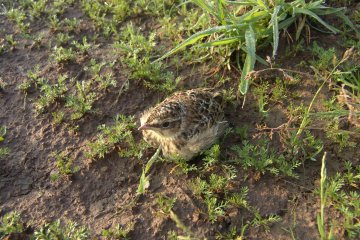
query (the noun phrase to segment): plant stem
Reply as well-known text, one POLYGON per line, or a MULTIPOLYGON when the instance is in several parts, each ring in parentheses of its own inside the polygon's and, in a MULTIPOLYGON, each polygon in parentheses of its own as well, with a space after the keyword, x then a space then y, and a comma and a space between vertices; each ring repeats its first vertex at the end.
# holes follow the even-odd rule
POLYGON ((315 100, 325 84, 328 81, 340 64, 344 62, 342 59, 332 70, 329 74, 324 80, 316 92, 310 103, 310 104, 304 115, 304 117, 300 125, 299 129, 296 134, 297 137, 299 137, 303 131, 306 125, 309 118, 310 112, 314 103, 315 100))

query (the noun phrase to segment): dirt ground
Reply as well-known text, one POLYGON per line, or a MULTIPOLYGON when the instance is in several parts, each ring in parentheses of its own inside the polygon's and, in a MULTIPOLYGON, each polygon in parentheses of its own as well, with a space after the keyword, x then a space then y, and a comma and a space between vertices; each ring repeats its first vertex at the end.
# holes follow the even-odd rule
MULTIPOLYGON (((67 72, 81 80, 86 78, 81 64, 67 65, 60 68, 48 63, 49 51, 45 46, 31 49, 26 39, 19 38, 19 45, 13 50, 0 54, 0 78, 6 85, 0 93, 0 125, 7 127, 7 135, 1 145, 10 149, 10 155, 0 160, 0 215, 16 210, 32 228, 57 219, 74 221, 89 228, 94 239, 98 238, 102 230, 113 227, 117 224, 124 225, 134 222, 134 228, 129 234, 130 239, 165 239, 169 230, 181 232, 170 218, 159 213, 156 198, 158 193, 177 198, 173 210, 185 225, 200 238, 214 239, 218 232, 224 233, 234 226, 240 227, 250 219, 245 210, 235 208, 227 209, 225 217, 212 224, 207 221, 206 206, 194 195, 185 182, 197 177, 195 173, 183 174, 175 174, 173 163, 155 163, 150 172, 150 186, 146 194, 139 199, 135 205, 130 205, 135 197, 144 162, 156 151, 152 148, 146 152, 146 156, 142 159, 119 157, 115 149, 103 159, 89 164, 83 154, 87 142, 94 139, 98 125, 111 123, 117 114, 133 115, 138 119, 142 111, 162 100, 165 96, 161 93, 145 88, 140 81, 131 81, 128 90, 119 96, 119 90, 127 80, 126 70, 119 66, 115 67, 115 78, 118 85, 100 94, 94 105, 97 113, 87 115, 78 122, 79 128, 77 132, 72 132, 69 124, 55 125, 52 120, 51 109, 40 115, 34 111, 33 102, 40 93, 33 89, 27 95, 17 89, 17 85, 25 80, 27 71, 33 69, 35 65, 40 64, 44 75, 51 81, 60 73, 67 72), (70 178, 53 181, 49 177, 56 171, 51 152, 69 150, 81 169, 70 178)), ((254 176, 254 172, 246 172, 242 169, 238 168, 238 176, 232 183, 232 189, 238 189, 243 186, 249 186, 248 201, 259 210, 264 217, 274 214, 281 216, 281 221, 270 225, 270 231, 255 227, 249 227, 245 235, 247 239, 293 239, 285 229, 291 228, 297 239, 319 239, 315 216, 319 211, 319 198, 313 191, 319 184, 321 161, 318 155, 318 161, 308 161, 296 170, 299 179, 279 177, 267 174, 258 179, 254 176), (241 176, 250 175, 246 180, 241 176)), ((260 115, 255 102, 250 95, 242 109, 241 102, 227 107, 226 114, 228 120, 233 127, 248 125, 250 137, 258 132, 256 125, 263 122, 269 127, 277 127, 287 121, 284 111, 286 104, 272 104, 269 117, 264 120, 260 115)), ((352 148, 339 152, 336 145, 325 145, 328 156, 328 170, 329 176, 339 170, 340 164, 348 160, 359 165, 360 148, 352 148)), ((318 86, 314 79, 306 78, 290 91, 298 91, 304 104, 308 105, 318 86)), ((188 67, 180 70, 184 77, 180 85, 185 88, 199 86, 200 79, 207 77, 194 74, 188 67)), ((4 16, 0 16, 1 34, 14 34, 13 26, 4 16)), ((105 40, 95 52, 91 53, 92 57, 111 56, 105 40)), ((280 57, 279 64, 285 68, 295 65, 290 57, 280 57)), ((34 32, 44 31, 46 36, 50 34, 49 29, 43 29, 41 22, 31 27, 34 32)), ((85 16, 75 10, 66 10, 65 14, 87 20, 85 16)), ((229 85, 236 85, 238 78, 237 72, 228 72, 231 79, 229 85)), ((332 92, 326 88, 321 93, 319 100, 332 96, 332 92)), ((233 144, 241 144, 242 138, 233 137, 225 142, 233 144)), ((275 135, 271 143, 274 147, 280 144, 279 138, 275 135)), ((316 136, 323 137, 323 130, 312 130, 316 136)), ((89 34, 84 20, 82 34, 89 34)), ((196 158, 190 163, 201 164, 201 158, 196 158)), ((217 80, 209 77, 209 85, 214 84, 217 80)), ((136 141, 141 140, 141 133, 136 132, 136 141)), ((332 37, 327 35, 320 35, 318 40, 332 37)), ((300 58, 306 60, 307 56, 299 56, 295 63, 300 62, 300 58)), ((225 148, 223 159, 230 155, 225 148)), ((53 108, 61 108, 64 103, 59 103, 53 108)))

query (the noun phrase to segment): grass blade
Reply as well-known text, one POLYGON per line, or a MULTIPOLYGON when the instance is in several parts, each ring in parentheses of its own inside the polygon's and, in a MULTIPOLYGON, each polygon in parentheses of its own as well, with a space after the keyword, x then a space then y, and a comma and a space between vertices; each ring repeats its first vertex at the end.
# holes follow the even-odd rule
POLYGON ((218 18, 219 22, 221 20, 218 17, 214 8, 208 4, 207 3, 206 1, 200 0, 192 0, 190 1, 197 5, 201 8, 206 12, 212 15, 217 18, 218 18))
POLYGON ((306 20, 306 16, 305 15, 303 16, 302 17, 299 24, 298 23, 298 27, 296 31, 296 37, 295 35, 296 42, 299 38, 301 33, 303 28, 304 28, 306 20))
POLYGON ((243 68, 241 75, 240 82, 239 90, 241 94, 245 95, 248 89, 249 83, 245 78, 248 73, 254 69, 254 67, 256 60, 256 37, 254 32, 251 26, 249 26, 249 28, 245 33, 245 38, 247 54, 243 68))
POLYGON ((351 21, 344 13, 342 10, 341 12, 339 12, 335 13, 335 15, 343 20, 349 27, 353 29, 358 37, 360 37, 360 34, 357 27, 355 27, 355 26, 351 21))
POLYGON ((275 57, 277 52, 279 41, 279 31, 278 22, 278 18, 277 16, 281 8, 281 6, 276 6, 273 12, 271 20, 271 24, 273 28, 273 57, 275 57))
POLYGON ((278 24, 278 28, 281 29, 287 28, 289 26, 297 19, 294 15, 294 17, 291 17, 284 20, 279 23, 278 24))
POLYGON ((328 24, 324 21, 318 16, 313 12, 307 9, 304 9, 295 7, 294 6, 293 11, 296 15, 298 13, 307 15, 313 18, 323 25, 325 27, 335 34, 341 32, 338 29, 328 24))
POLYGON ((152 62, 154 63, 164 59, 165 58, 186 47, 195 43, 201 39, 214 33, 220 32, 232 29, 236 26, 233 25, 227 25, 223 26, 219 26, 204 30, 204 31, 197 32, 171 50, 163 55, 163 56, 159 58, 152 62))
POLYGON ((223 0, 217 0, 219 13, 218 14, 218 18, 219 18, 222 25, 226 25, 225 19, 225 15, 223 3, 223 0))
POLYGON ((224 38, 215 40, 210 42, 204 43, 198 46, 207 47, 218 46, 222 45, 226 45, 234 43, 239 42, 239 37, 231 37, 227 38, 224 38))
POLYGON ((318 230, 322 240, 325 239, 326 239, 325 226, 324 215, 324 211, 326 202, 325 185, 327 176, 326 172, 326 168, 325 165, 327 152, 324 152, 322 159, 320 184, 320 214, 317 215, 317 220, 318 230))
POLYGON ((161 150, 160 146, 151 158, 147 163, 145 167, 142 172, 139 183, 137 191, 137 195, 140 195, 145 193, 145 191, 149 186, 150 185, 149 180, 149 176, 146 176, 147 172, 151 169, 150 168, 156 160, 157 160, 161 150))

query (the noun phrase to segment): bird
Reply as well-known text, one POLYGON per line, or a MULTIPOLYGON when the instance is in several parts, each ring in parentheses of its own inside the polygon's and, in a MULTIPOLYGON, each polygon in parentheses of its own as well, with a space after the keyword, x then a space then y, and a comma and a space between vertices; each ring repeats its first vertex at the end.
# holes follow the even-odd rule
POLYGON ((140 126, 137 130, 141 130, 145 141, 155 148, 161 147, 164 157, 171 159, 180 159, 189 160, 213 145, 217 139, 223 135, 229 123, 224 119, 224 101, 221 92, 211 88, 198 88, 196 89, 176 92, 155 106, 143 112, 140 118, 140 126))

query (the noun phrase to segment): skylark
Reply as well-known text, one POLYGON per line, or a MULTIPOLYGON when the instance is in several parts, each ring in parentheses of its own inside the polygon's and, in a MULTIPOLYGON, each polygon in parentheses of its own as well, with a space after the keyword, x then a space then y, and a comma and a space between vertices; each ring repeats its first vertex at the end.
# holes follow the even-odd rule
POLYGON ((160 146, 165 157, 173 159, 179 157, 188 160, 209 147, 223 134, 228 125, 227 121, 224 120, 223 101, 221 93, 209 88, 199 88, 182 92, 178 92, 165 99, 164 101, 144 112, 140 119, 141 126, 138 128, 142 131, 144 139, 151 145, 156 148, 160 146))

